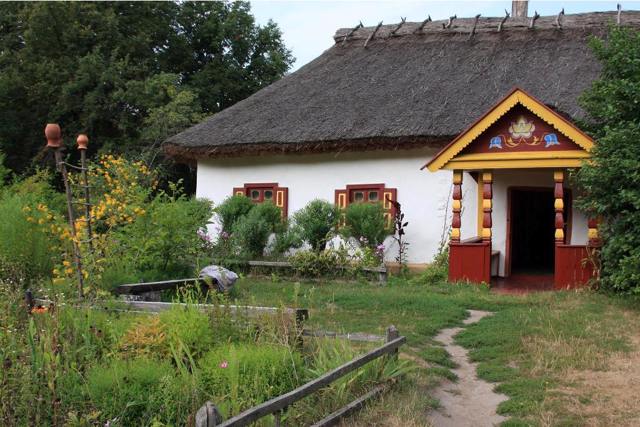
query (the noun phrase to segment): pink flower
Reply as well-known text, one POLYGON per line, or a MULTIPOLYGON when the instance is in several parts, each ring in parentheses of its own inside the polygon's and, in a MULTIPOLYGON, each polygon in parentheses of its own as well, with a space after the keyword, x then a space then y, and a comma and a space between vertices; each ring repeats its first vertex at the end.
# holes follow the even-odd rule
POLYGON ((228 363, 225 359, 225 361, 222 361, 219 365, 220 368, 224 369, 228 367, 228 363))

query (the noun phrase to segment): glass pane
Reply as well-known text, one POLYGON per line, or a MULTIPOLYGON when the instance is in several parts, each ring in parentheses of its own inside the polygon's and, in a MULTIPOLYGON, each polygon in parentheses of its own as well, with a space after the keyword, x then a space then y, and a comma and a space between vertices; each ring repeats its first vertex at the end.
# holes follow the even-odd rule
POLYGON ((260 191, 258 190, 252 190, 251 189, 250 194, 251 199, 256 200, 258 200, 260 197, 260 191))
POLYGON ((273 198, 273 191, 271 190, 265 190, 264 193, 264 199, 267 200, 272 200, 273 198))
POLYGON ((355 202, 359 202, 364 201, 364 192, 360 191, 356 191, 354 194, 354 200, 355 202))
POLYGON ((377 202, 379 198, 378 191, 369 191, 368 195, 369 199, 368 200, 372 202, 377 202))

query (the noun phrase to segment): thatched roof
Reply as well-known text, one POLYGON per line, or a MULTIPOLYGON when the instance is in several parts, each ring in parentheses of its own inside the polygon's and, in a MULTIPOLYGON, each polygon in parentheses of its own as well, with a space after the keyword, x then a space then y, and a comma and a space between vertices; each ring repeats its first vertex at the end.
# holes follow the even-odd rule
MULTIPOLYGON (((583 115, 576 98, 599 76, 600 66, 587 44, 590 35, 604 35, 608 24, 615 23, 616 12, 567 15, 561 19, 562 29, 555 25, 556 17, 542 17, 536 20, 533 29, 529 28, 530 19, 508 19, 498 33, 499 18, 480 18, 473 36, 474 18, 454 20, 449 30, 442 28, 446 21, 431 21, 419 32, 420 23, 406 23, 392 36, 395 25, 382 26, 365 48, 364 44, 376 27, 358 29, 344 41, 349 29, 339 29, 334 36, 336 43, 312 62, 242 101, 167 140, 163 148, 170 155, 182 160, 204 157, 242 156, 269 153, 296 153, 377 149, 398 149, 429 145, 442 146, 474 121, 515 86, 521 87, 559 112, 576 119, 583 115)), ((622 12, 622 25, 640 26, 640 12, 622 12)))

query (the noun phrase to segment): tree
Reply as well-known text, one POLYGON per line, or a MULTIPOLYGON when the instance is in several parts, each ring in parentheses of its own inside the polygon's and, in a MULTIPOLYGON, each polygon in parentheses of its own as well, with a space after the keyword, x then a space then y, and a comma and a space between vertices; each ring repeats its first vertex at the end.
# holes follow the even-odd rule
POLYGON ((244 98, 281 77, 291 65, 293 58, 283 44, 280 30, 272 21, 264 26, 256 25, 247 2, 0 2, 0 150, 6 152, 8 165, 18 172, 24 172, 44 145, 42 131, 46 122, 59 122, 63 128, 67 144, 72 144, 76 133, 87 133, 91 139, 90 149, 93 154, 102 148, 114 151, 139 153, 150 149, 154 160, 158 143, 167 137, 244 98))
POLYGON ((591 215, 602 219, 600 229, 603 239, 601 258, 602 266, 602 286, 616 291, 628 293, 640 293, 640 94, 640 32, 626 27, 610 27, 607 39, 593 39, 591 43, 595 56, 603 63, 602 75, 582 97, 582 104, 587 113, 587 126, 596 138, 596 145, 592 153, 592 162, 584 165, 578 173, 578 179, 584 190, 584 195, 580 201, 581 207, 591 215))
POLYGON ((325 249, 327 241, 331 239, 331 235, 338 224, 340 216, 339 208, 327 201, 317 199, 312 201, 303 208, 294 214, 294 218, 297 230, 301 238, 309 244, 315 252, 320 252, 325 249))

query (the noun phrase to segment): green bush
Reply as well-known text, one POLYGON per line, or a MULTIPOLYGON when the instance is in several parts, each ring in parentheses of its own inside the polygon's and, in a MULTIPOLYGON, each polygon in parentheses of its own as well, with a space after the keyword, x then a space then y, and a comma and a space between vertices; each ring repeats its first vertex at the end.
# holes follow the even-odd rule
POLYGON ((200 259, 207 256, 205 243, 199 232, 207 225, 212 213, 210 202, 202 200, 190 199, 183 195, 173 197, 162 193, 148 205, 146 214, 138 217, 133 223, 115 230, 106 251, 106 261, 102 275, 101 287, 108 289, 123 283, 173 278, 192 274, 197 269, 200 259))
POLYGON ((341 267, 349 267, 350 261, 345 251, 327 250, 321 252, 307 251, 299 251, 292 255, 289 259, 295 272, 298 276, 305 277, 337 276, 345 271, 340 271, 341 267))
POLYGON ((354 238, 362 244, 372 247, 375 247, 382 243, 391 232, 385 219, 383 207, 381 203, 371 204, 373 203, 353 203, 348 206, 345 211, 345 226, 342 230, 343 235, 354 238))
POLYGON ((640 129, 640 30, 612 25, 604 39, 594 39, 590 42, 595 55, 602 64, 602 75, 582 96, 581 103, 587 114, 587 126, 597 141, 592 152, 592 161, 585 163, 578 173, 578 181, 582 188, 579 204, 591 217, 602 219, 600 229, 603 238, 601 279, 601 285, 616 292, 640 294, 640 145, 638 141, 640 129))
POLYGON ((220 407, 227 417, 291 390, 299 385, 302 379, 302 360, 299 354, 292 352, 289 348, 276 346, 248 344, 232 344, 217 348, 203 357, 200 363, 202 388, 207 394, 215 396, 215 401, 220 403, 220 407))
POLYGON ((294 214, 294 219, 296 224, 299 229, 300 237, 310 245, 314 251, 319 252, 325 248, 327 241, 331 239, 331 234, 338 223, 339 217, 339 210, 332 204, 326 201, 320 200, 313 200, 303 208, 294 214))
POLYGON ((224 200, 221 204, 216 207, 215 211, 218 215, 222 230, 228 233, 231 233, 236 222, 241 218, 247 215, 254 205, 250 199, 244 196, 238 195, 234 195, 224 200))
POLYGON ((280 231, 276 233, 274 243, 271 252, 271 256, 280 256, 285 254, 291 249, 301 248, 303 241, 300 235, 299 227, 293 223, 285 223, 280 231))
POLYGON ((280 209, 270 202, 267 202, 256 205, 244 216, 240 217, 235 223, 232 230, 232 240, 241 257, 248 258, 257 258, 262 257, 270 237, 272 233, 282 230, 283 226, 280 209))
POLYGON ((15 183, 0 190, 0 273, 6 279, 14 283, 20 283, 25 286, 42 278, 51 276, 56 254, 53 249, 58 242, 53 242, 47 228, 53 224, 47 217, 49 206, 57 207, 61 205, 61 199, 48 184, 48 175, 39 173, 24 180, 15 183), (46 206, 47 211, 42 210, 46 206))

